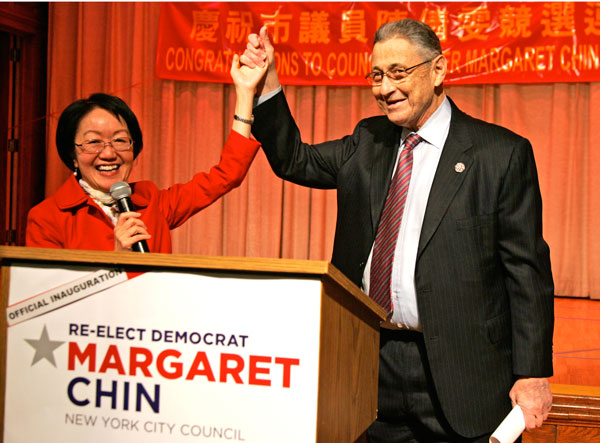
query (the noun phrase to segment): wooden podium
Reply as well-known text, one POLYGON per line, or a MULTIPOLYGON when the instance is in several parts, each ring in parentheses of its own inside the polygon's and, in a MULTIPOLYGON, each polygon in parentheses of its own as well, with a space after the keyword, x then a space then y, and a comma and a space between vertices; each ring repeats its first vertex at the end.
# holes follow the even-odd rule
POLYGON ((0 330, 1 409, 4 442, 43 441, 187 441, 195 437, 198 441, 295 442, 355 442, 376 418, 379 339, 379 325, 386 313, 329 262, 316 261, 60 250, 0 246, 2 306, 0 330))

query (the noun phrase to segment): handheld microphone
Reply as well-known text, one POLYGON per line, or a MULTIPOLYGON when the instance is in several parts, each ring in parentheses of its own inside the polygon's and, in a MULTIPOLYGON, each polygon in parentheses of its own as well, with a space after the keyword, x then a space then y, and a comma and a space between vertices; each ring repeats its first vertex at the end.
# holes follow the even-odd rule
MULTIPOLYGON (((128 183, 120 181, 122 182, 115 182, 110 188, 110 194, 117 202, 119 213, 128 212, 134 212, 134 207, 130 198, 132 192, 128 183)), ((144 253, 150 252, 146 240, 140 240, 132 245, 132 251, 144 253)))

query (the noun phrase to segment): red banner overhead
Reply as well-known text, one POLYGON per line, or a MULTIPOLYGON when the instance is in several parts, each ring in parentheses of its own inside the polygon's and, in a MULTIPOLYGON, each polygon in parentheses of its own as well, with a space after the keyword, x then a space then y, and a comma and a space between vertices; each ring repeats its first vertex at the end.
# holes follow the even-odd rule
POLYGON ((380 25, 407 17, 421 20, 429 24, 439 37, 450 68, 446 83, 457 84, 564 82, 581 82, 600 81, 600 2, 435 2, 361 2, 349 3, 327 2, 241 2, 185 3, 164 3, 161 7, 156 65, 156 75, 160 78, 191 81, 218 82, 232 82, 229 73, 233 52, 243 52, 248 33, 257 32, 262 24, 266 24, 276 49, 277 67, 282 83, 301 85, 366 85, 365 75, 369 72, 373 36, 380 25))

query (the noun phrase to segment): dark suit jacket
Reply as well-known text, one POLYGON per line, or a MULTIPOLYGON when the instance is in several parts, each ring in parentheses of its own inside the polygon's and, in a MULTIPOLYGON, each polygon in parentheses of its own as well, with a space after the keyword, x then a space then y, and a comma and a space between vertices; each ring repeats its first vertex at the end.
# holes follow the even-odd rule
MULTIPOLYGON (((518 376, 546 377, 552 375, 553 287, 548 247, 542 237, 541 199, 532 148, 527 140, 504 128, 475 119, 462 112, 451 102, 452 110, 450 129, 433 182, 421 232, 415 274, 417 300, 429 362, 435 386, 444 414, 455 431, 467 437, 490 432, 498 425, 510 408, 509 391, 518 376), (454 170, 457 163, 464 163, 464 173, 454 170)), ((361 120, 352 134, 341 139, 310 146, 303 143, 284 96, 281 92, 255 109, 254 135, 260 141, 274 171, 280 177, 304 186, 337 189, 337 222, 332 263, 360 287, 365 264, 373 243, 393 169, 402 129, 383 116, 361 120)))

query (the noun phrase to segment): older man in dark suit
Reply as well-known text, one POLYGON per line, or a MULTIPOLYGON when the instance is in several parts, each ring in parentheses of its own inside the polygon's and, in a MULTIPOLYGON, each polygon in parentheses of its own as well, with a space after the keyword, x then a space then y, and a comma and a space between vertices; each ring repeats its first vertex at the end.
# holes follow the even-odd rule
POLYGON ((271 63, 259 103, 254 110, 253 134, 260 142, 276 175, 304 186, 338 189, 338 214, 332 263, 391 313, 381 329, 378 418, 368 431, 369 442, 485 441, 514 404, 521 406, 528 430, 540 426, 549 412, 552 397, 546 377, 552 375, 553 287, 548 248, 542 236, 541 200, 532 147, 526 139, 506 129, 473 118, 460 111, 442 90, 447 67, 438 37, 426 24, 408 19, 382 26, 375 36, 369 82, 378 105, 385 115, 361 120, 350 136, 316 145, 303 143, 278 81, 273 61, 274 51, 264 27, 259 35, 249 35, 248 49, 241 60, 249 65, 261 64, 266 56, 271 63))

